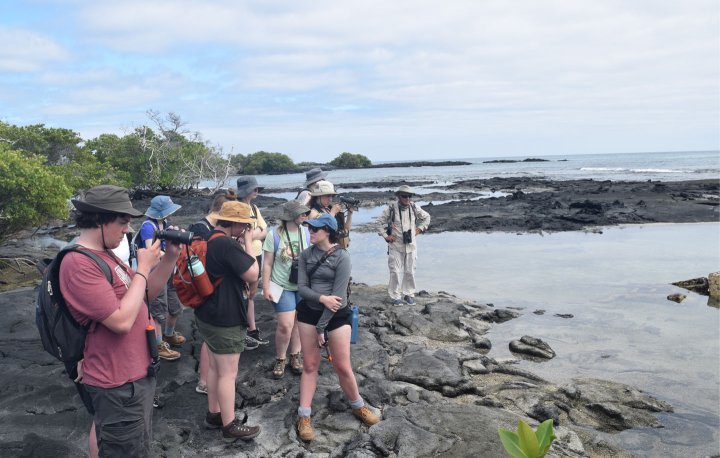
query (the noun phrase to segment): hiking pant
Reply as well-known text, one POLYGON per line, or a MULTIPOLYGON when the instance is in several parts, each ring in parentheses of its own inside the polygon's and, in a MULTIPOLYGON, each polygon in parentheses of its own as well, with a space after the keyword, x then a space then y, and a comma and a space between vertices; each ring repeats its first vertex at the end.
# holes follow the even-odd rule
POLYGON ((416 267, 417 251, 406 253, 391 249, 389 251, 388 261, 389 271, 388 293, 391 299, 402 299, 405 295, 413 297, 415 292, 415 278, 414 278, 416 267))

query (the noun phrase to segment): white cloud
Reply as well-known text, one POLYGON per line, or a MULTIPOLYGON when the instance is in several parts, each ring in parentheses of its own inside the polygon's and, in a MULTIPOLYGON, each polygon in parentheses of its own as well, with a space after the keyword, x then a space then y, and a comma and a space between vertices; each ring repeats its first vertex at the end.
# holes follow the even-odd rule
POLYGON ((65 60, 69 58, 69 52, 49 38, 37 33, 19 28, 4 27, 0 24, 0 61, 0 70, 12 72, 30 72, 40 70, 47 63, 65 60))

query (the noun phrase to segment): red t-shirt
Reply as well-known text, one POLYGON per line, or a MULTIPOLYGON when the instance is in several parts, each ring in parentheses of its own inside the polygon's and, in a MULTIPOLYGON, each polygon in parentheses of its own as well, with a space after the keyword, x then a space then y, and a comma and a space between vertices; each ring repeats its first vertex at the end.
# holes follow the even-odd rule
POLYGON ((91 259, 79 253, 69 253, 63 259, 60 270, 60 288, 72 315, 80 323, 84 325, 90 322, 95 322, 88 333, 85 345, 83 367, 84 373, 83 384, 104 388, 112 388, 146 377, 151 358, 145 334, 146 327, 149 323, 147 308, 142 307, 130 331, 126 334, 117 334, 100 323, 119 308, 121 298, 125 295, 135 273, 130 269, 119 265, 117 259, 102 251, 90 250, 108 263, 113 273, 113 285, 108 282, 100 267, 91 259))

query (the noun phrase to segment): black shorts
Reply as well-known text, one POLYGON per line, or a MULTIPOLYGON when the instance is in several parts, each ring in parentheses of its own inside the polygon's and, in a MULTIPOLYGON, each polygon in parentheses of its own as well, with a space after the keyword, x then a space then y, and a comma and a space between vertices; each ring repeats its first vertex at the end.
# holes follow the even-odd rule
MULTIPOLYGON (((316 311, 309 308, 303 299, 296 307, 297 319, 300 322, 316 326, 320 319, 323 312, 323 310, 316 311)), ((326 330, 329 332, 345 325, 351 325, 352 314, 350 308, 346 306, 336 312, 328 324, 326 330)))
POLYGON ((258 277, 259 279, 262 275, 262 264, 263 254, 256 256, 256 260, 258 264, 258 277))

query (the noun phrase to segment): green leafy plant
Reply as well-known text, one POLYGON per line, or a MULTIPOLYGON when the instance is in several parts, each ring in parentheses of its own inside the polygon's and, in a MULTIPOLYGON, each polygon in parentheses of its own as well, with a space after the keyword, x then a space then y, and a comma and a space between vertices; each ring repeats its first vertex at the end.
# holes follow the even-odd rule
POLYGON ((552 419, 548 419, 540 424, 535 431, 526 423, 520 419, 518 423, 517 433, 500 427, 498 431, 501 441, 508 454, 515 458, 541 458, 545 456, 555 438, 552 419))

